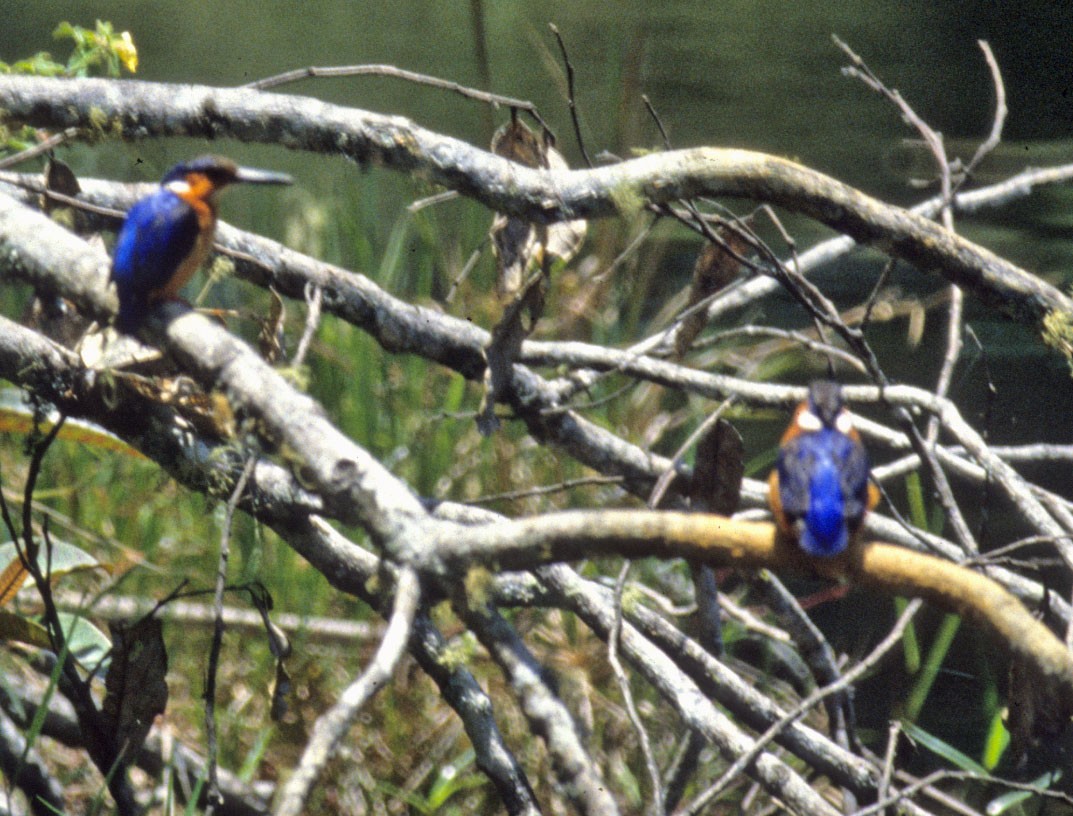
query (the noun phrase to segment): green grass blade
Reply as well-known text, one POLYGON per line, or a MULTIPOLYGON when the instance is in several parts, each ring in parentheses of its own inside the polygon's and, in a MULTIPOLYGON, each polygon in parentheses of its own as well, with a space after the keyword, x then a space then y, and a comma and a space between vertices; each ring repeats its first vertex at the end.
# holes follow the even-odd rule
POLYGON ((902 721, 903 732, 916 743, 926 748, 960 770, 984 776, 988 775, 987 770, 973 759, 946 742, 928 732, 911 722, 902 721))
POLYGON ((919 716, 961 623, 961 616, 947 613, 943 618, 920 672, 907 698, 904 716, 908 721, 915 721, 919 716))

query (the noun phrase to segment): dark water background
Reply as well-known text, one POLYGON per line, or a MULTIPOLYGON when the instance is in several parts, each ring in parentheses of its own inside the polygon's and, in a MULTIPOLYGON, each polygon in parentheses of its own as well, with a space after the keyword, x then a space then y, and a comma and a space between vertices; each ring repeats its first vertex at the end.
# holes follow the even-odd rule
MULTIPOLYGON (((590 154, 656 147, 660 138, 639 97, 647 93, 677 146, 707 145, 746 147, 788 156, 889 201, 909 205, 925 195, 906 182, 928 166, 921 152, 902 143, 913 134, 889 105, 838 70, 847 61, 830 40, 837 33, 916 108, 966 160, 990 127, 994 92, 976 40, 987 38, 1003 71, 1010 109, 1004 145, 981 169, 980 180, 993 181, 1023 168, 1073 160, 1073 4, 1041 2, 856 3, 702 2, 459 2, 404 0, 392 2, 59 2, 12 3, 0 29, 0 59, 11 60, 46 48, 65 55, 67 45, 52 42, 51 31, 61 18, 89 27, 97 17, 133 33, 141 55, 141 79, 233 85, 301 66, 386 63, 535 101, 555 130, 569 162, 581 164, 564 100, 561 61, 547 23, 557 24, 572 55, 584 132, 590 154), (485 70, 475 46, 474 8, 481 10, 487 53, 485 70)), ((1067 441, 1073 438, 1073 392, 1062 364, 1031 336, 985 312, 969 315, 990 356, 992 375, 1006 380, 992 409, 1012 418, 1000 431, 1019 442, 1038 434, 1067 441), (1021 366, 1026 355, 1039 365, 1021 366), (1042 391, 1048 398, 1024 399, 1042 391)), ((1073 281, 1069 204, 1073 188, 1057 187, 958 224, 967 236, 1057 283, 1073 281)), ((309 81, 286 89, 364 108, 410 116, 421 124, 483 145, 488 142, 488 112, 455 96, 384 78, 309 81)), ((164 142, 131 146, 98 145, 78 153, 80 171, 155 179, 176 157, 197 149, 164 142)), ((314 191, 339 183, 339 161, 284 156, 264 148, 227 145, 218 149, 299 171, 303 185, 314 191)), ((797 236, 803 247, 825 233, 806 224, 797 236)), ((916 380, 911 359, 894 375, 916 380)))

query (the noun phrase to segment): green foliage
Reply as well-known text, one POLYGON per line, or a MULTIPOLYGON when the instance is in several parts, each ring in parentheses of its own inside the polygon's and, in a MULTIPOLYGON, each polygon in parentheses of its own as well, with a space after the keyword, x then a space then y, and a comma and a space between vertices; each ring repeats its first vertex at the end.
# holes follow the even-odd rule
MULTIPOLYGON (((12 63, 0 61, 0 74, 23 74, 48 77, 85 77, 96 75, 118 78, 124 69, 135 74, 138 64, 138 53, 129 30, 116 33, 111 22, 97 20, 93 30, 74 25, 66 21, 60 23, 52 33, 55 40, 72 40, 73 46, 66 63, 56 61, 49 52, 43 51, 12 63)), ((29 125, 15 128, 4 125, 0 127, 0 150, 16 152, 30 148, 37 140, 37 131, 29 125)))
MULTIPOLYGON (((924 656, 917 627, 912 624, 907 628, 902 643, 906 672, 913 680, 901 706, 903 722, 909 724, 917 722, 924 710, 937 678, 947 662, 962 620, 958 614, 947 614, 942 617, 924 656)), ((983 690, 980 708, 972 715, 990 719, 989 726, 980 747, 981 762, 969 761, 976 766, 993 770, 999 762, 1009 742, 1009 735, 1004 726, 996 679, 993 673, 984 668, 980 678, 983 690)), ((944 523, 942 510, 937 503, 929 511, 920 474, 915 472, 906 475, 905 484, 910 521, 918 527, 936 533, 941 533, 944 523)), ((898 597, 894 602, 899 615, 906 606, 905 600, 898 597)), ((932 738, 944 749, 955 750, 937 738, 932 738)), ((989 651, 974 640, 971 646, 978 650, 989 651)), ((985 668, 988 662, 984 660, 980 662, 985 668)), ((956 752, 959 759, 963 754, 956 752)))
POLYGON ((95 74, 111 77, 119 77, 124 69, 132 73, 137 72, 138 56, 130 31, 116 33, 111 22, 97 20, 93 30, 74 25, 66 21, 60 23, 53 33, 54 40, 72 40, 73 49, 66 63, 59 63, 47 52, 39 52, 26 59, 20 60, 11 64, 0 62, 0 73, 30 74, 41 76, 86 77, 95 74))
POLYGON ((981 765, 948 743, 910 722, 903 722, 903 730, 910 739, 934 753, 958 769, 983 776, 987 776, 987 770, 981 765))
POLYGON ((1044 340, 1048 345, 1062 353, 1073 372, 1073 316, 1068 313, 1055 311, 1048 314, 1044 320, 1044 340))
POLYGON ((81 666, 90 671, 99 670, 106 674, 111 656, 112 644, 108 637, 98 628, 80 615, 61 612, 58 617, 65 633, 65 646, 81 666))
POLYGON ((904 717, 910 721, 916 721, 930 693, 936 678, 941 669, 960 626, 961 616, 947 613, 943 618, 938 630, 935 635, 919 673, 915 677, 913 685, 904 705, 904 717))
MULTIPOLYGON (((588 471, 561 453, 531 443, 520 423, 508 423, 490 440, 477 436, 472 418, 480 399, 480 386, 417 357, 385 352, 360 329, 329 316, 322 322, 308 364, 287 374, 321 403, 338 426, 383 461, 423 495, 465 501, 501 491, 563 481, 588 471)), ((431 303, 486 327, 494 324, 501 306, 493 298, 488 250, 450 303, 446 298, 471 250, 483 247, 490 214, 464 201, 399 213, 384 204, 383 187, 396 183, 372 169, 353 179, 339 201, 309 201, 292 218, 308 252, 367 273, 389 292, 413 302, 431 303)), ((51 502, 63 507, 73 526, 101 534, 101 549, 135 549, 145 565, 124 575, 124 593, 158 598, 187 577, 197 589, 211 585, 221 524, 220 504, 174 485, 156 466, 84 440, 60 439, 45 466, 51 502)), ((415 680, 403 673, 365 714, 351 746, 362 770, 335 769, 353 788, 378 779, 371 796, 398 796, 418 812, 476 812, 486 780, 472 771, 473 752, 442 736, 454 723, 425 677, 415 680), (420 764, 432 769, 417 785, 405 775, 420 764)), ((314 720, 368 659, 361 643, 347 650, 297 638, 291 669, 296 691, 288 721, 270 725, 267 712, 273 662, 263 638, 228 638, 223 655, 220 716, 220 760, 246 779, 292 764, 314 720)), ((621 273, 605 273, 626 242, 621 225, 594 225, 592 257, 601 274, 590 279, 571 267, 556 269, 540 331, 610 344, 629 342, 670 321, 667 314, 653 316, 651 303, 663 302, 661 255, 685 232, 662 221, 649 242, 623 260, 621 273)), ((513 615, 533 629, 536 657, 562 677, 564 688, 596 712, 593 744, 624 745, 608 762, 608 774, 634 807, 642 803, 646 781, 614 684, 604 671, 605 646, 571 615, 524 610, 513 615)), ((325 579, 270 532, 242 516, 234 524, 232 578, 265 583, 280 610, 353 619, 373 616, 361 603, 331 591, 325 579)), ((590 389, 585 417, 664 453, 674 449, 701 402, 610 373, 590 389)), ((0 70, 70 76, 135 69, 137 57, 130 35, 98 22, 95 32, 61 23, 56 36, 74 41, 74 52, 64 66, 43 53, 0 70)), ((185 727, 184 740, 196 744, 202 714, 200 697, 208 630, 175 628, 167 638, 174 677, 186 687, 173 697, 168 719, 185 727)), ((909 720, 923 710, 957 629, 957 618, 948 618, 924 655, 914 627, 906 635, 906 664, 915 680, 904 707, 909 720)), ((627 502, 617 491, 602 488, 594 497, 580 490, 496 502, 496 509, 511 513, 627 502)), ((450 639, 443 662, 471 669, 498 700, 502 679, 467 632, 450 639)), ((801 353, 791 348, 766 354, 740 348, 759 380, 801 365, 801 353)), ((656 694, 639 682, 635 690, 665 753, 677 732, 656 694)), ((909 722, 906 731, 958 767, 973 766, 970 758, 909 722)), ((918 478, 906 482, 913 522, 928 528, 928 506, 918 478)), ((615 201, 638 229, 646 218, 634 191, 622 188, 615 201)), ((635 568, 635 580, 654 586, 676 579, 656 564, 641 561, 635 568)), ((508 707, 501 714, 508 742, 522 747, 531 741, 508 707)), ((983 754, 987 768, 1002 755, 1001 722, 995 718, 983 754)), ((754 448, 749 473, 767 473, 775 453, 754 448)), ((631 583, 623 600, 627 612, 646 599, 631 583)), ((481 597, 488 574, 475 571, 469 578, 474 597, 481 597)), ((287 327, 292 342, 302 330, 299 307, 287 327)), ((449 610, 442 610, 444 630, 457 626, 449 610)), ((713 352, 711 369, 730 367, 713 352)))
POLYGON ((475 754, 470 748, 439 768, 425 797, 414 796, 409 801, 421 814, 432 814, 440 811, 451 797, 462 791, 487 785, 485 776, 470 770, 474 766, 475 754))
MULTIPOLYGON (((904 704, 903 717, 910 722, 916 721, 928 697, 960 625, 960 616, 950 614, 945 616, 923 662, 920 658, 920 645, 915 625, 908 627, 903 646, 907 668, 914 677, 914 682, 904 704)), ((926 504, 919 474, 914 472, 906 475, 906 487, 910 517, 913 523, 922 529, 932 529, 928 522, 926 504)), ((904 609, 904 602, 899 600, 899 605, 904 609)))
MULTIPOLYGON (((1046 791, 1060 782, 1067 772, 1059 769, 1053 771, 1049 771, 1034 779, 1027 782, 1024 789, 1011 790, 991 800, 983 811, 990 816, 1001 816, 1011 811, 1018 816, 1025 814, 1050 813, 1045 809, 1041 810, 1037 802, 1033 801, 1040 791, 1046 791)), ((1064 812, 1059 809, 1053 812, 1064 812)))
POLYGON ((981 758, 981 764, 991 772, 997 767, 1010 743, 1010 734, 1004 723, 1004 713, 1000 708, 996 707, 987 733, 981 758))

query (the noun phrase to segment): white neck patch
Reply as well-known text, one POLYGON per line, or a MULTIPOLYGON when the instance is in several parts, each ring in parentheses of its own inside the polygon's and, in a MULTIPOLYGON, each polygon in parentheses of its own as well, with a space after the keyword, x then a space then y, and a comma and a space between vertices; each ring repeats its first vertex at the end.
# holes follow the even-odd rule
POLYGON ((167 189, 177 195, 182 196, 190 193, 191 189, 190 185, 184 180, 179 179, 169 182, 166 186, 167 189))
POLYGON ((799 414, 797 420, 797 424, 800 430, 804 432, 816 432, 822 429, 823 426, 820 418, 810 411, 806 409, 799 414))
POLYGON ((839 414, 836 419, 835 426, 838 431, 847 435, 852 431, 854 427, 852 419, 850 415, 847 411, 843 410, 839 414))

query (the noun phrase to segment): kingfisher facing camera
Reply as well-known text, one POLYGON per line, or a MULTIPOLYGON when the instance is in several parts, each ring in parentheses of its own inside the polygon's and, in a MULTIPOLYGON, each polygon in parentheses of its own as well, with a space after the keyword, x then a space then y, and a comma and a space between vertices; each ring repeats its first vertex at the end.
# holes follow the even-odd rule
POLYGON ((805 552, 814 556, 832 556, 844 551, 855 538, 867 513, 877 504, 879 496, 876 486, 870 483, 868 455, 842 401, 840 385, 828 380, 818 380, 810 385, 808 398, 799 405, 789 426, 782 437, 775 467, 769 478, 769 502, 777 524, 783 533, 797 541, 805 552))
POLYGON ((129 212, 117 238, 111 274, 118 290, 119 310, 116 326, 121 332, 132 334, 141 326, 152 304, 163 300, 176 299, 179 292, 204 262, 213 244, 218 213, 217 200, 219 192, 229 185, 239 183, 268 184, 290 184, 293 180, 285 174, 242 167, 225 157, 206 155, 174 166, 163 178, 159 189, 136 202, 129 212))

